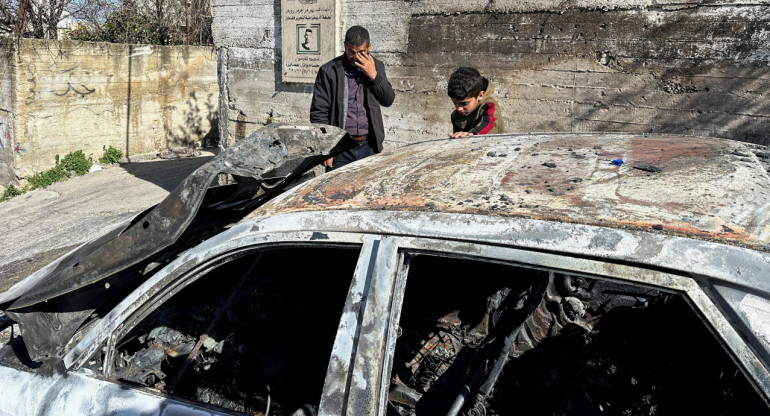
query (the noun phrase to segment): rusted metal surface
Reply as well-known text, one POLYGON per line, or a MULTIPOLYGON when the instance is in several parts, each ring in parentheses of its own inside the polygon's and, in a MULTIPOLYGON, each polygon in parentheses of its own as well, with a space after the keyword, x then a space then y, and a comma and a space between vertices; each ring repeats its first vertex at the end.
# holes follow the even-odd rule
POLYGON ((464 139, 436 140, 389 151, 319 178, 313 184, 283 195, 251 216, 264 217, 287 211, 340 210, 431 211, 525 218, 596 225, 686 236, 767 250, 770 242, 770 178, 762 161, 762 149, 751 149, 738 142, 697 137, 614 134, 512 134, 464 139), (621 166, 611 163, 617 159, 624 161, 621 166))

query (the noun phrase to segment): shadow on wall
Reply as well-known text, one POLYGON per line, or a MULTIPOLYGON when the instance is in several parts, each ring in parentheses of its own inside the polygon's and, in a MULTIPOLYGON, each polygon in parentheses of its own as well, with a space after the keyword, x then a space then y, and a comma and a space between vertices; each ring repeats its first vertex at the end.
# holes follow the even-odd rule
POLYGON ((726 138, 761 144, 770 144, 770 102, 765 98, 770 91, 770 42, 766 35, 770 28, 765 6, 743 5, 715 8, 696 6, 674 10, 658 9, 608 10, 565 9, 562 13, 537 12, 519 13, 475 13, 448 15, 415 15, 410 22, 408 50, 403 67, 432 68, 435 75, 426 77, 426 84, 413 90, 435 91, 436 82, 444 82, 457 66, 478 66, 483 74, 493 77, 509 131, 636 132, 691 134, 726 138), (473 32, 456 30, 461 27, 473 27, 473 32))
MULTIPOLYGON (((166 125, 165 128, 168 141, 169 147, 190 146, 215 147, 219 147, 219 139, 218 118, 216 108, 216 103, 214 93, 208 93, 204 99, 197 97, 201 94, 193 91, 182 107, 184 110, 181 122, 173 126, 166 125)), ((176 120, 179 118, 175 117, 172 119, 176 120)))
MULTIPOLYGON (((608 104, 629 112, 651 112, 645 131, 680 134, 692 134, 731 139, 770 146, 770 102, 766 98, 770 88, 770 41, 766 36, 770 22, 750 22, 751 17, 739 17, 737 13, 744 13, 737 8, 724 16, 708 18, 700 13, 684 14, 669 23, 651 27, 640 21, 637 29, 645 33, 645 39, 661 39, 661 46, 652 48, 639 59, 633 51, 619 51, 625 55, 618 58, 610 57, 611 68, 624 74, 638 74, 647 78, 648 82, 641 90, 630 85, 612 96, 608 104)), ((601 119, 600 110, 596 107, 584 113, 587 120, 601 119)), ((604 64, 608 51, 597 57, 599 63, 604 64)), ((750 12, 743 16, 753 16, 750 12)))

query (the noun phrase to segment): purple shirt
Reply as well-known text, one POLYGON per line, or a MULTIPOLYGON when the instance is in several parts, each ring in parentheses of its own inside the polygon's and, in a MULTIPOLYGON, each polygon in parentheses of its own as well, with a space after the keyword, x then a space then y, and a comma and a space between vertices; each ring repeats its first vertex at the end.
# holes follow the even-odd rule
POLYGON ((369 124, 367 115, 367 111, 364 104, 365 97, 367 89, 366 82, 363 75, 358 71, 353 71, 345 70, 348 86, 348 94, 347 113, 345 125, 345 130, 352 136, 360 136, 368 134, 369 130, 369 124))

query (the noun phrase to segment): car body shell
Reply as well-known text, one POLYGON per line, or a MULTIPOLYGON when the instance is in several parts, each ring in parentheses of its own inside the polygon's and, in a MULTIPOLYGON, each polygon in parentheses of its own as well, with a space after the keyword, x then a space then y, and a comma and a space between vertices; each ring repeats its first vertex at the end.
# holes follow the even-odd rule
MULTIPOLYGON (((144 389, 128 389, 110 379, 111 369, 108 364, 99 373, 85 367, 92 355, 111 348, 121 336, 159 304, 195 281, 206 269, 252 249, 282 245, 354 245, 361 250, 337 332, 318 414, 385 414, 388 373, 405 282, 401 262, 404 251, 428 251, 521 264, 529 267, 604 278, 655 288, 684 295, 766 401, 770 395, 770 333, 765 324, 770 318, 770 213, 770 188, 765 149, 731 141, 696 137, 622 134, 508 134, 502 135, 428 141, 384 152, 293 188, 272 199, 230 227, 183 252, 128 293, 109 312, 81 328, 53 360, 38 371, 0 366, 0 383, 14 400, 4 402, 0 414, 64 414, 91 413, 108 414, 229 414, 233 413, 144 389)), ((4 299, 17 299, 36 284, 23 283, 4 299)), ((30 277, 39 282, 65 259, 30 277)))

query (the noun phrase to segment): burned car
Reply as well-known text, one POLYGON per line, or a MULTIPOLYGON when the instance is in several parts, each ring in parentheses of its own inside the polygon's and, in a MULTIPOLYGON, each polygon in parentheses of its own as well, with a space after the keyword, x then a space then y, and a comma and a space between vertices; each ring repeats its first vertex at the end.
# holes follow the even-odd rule
POLYGON ((429 141, 401 147, 313 178, 307 173, 319 162, 351 145, 349 136, 332 126, 268 126, 242 141, 193 173, 163 202, 106 235, 74 250, 1 294, 3 328, 14 333, 0 353, 0 415, 118 414, 401 415, 767 414, 770 395, 770 194, 767 148, 732 141, 697 137, 635 134, 510 134, 429 141))

